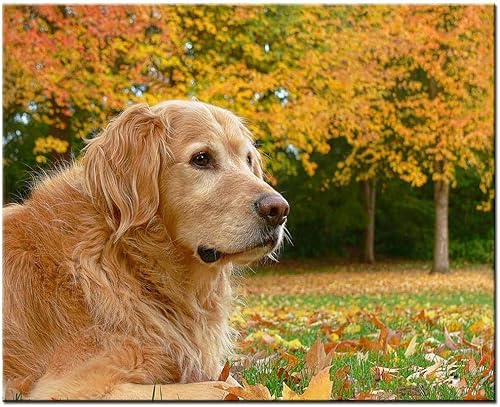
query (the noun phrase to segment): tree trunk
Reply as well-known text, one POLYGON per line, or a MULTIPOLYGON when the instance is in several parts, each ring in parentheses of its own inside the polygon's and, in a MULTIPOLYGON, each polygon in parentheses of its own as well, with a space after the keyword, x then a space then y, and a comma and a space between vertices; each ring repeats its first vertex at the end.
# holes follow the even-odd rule
POLYGON ((374 178, 368 180, 362 181, 365 208, 367 216, 367 222, 365 232, 364 257, 364 261, 371 264, 375 263, 374 247, 375 227, 375 218, 376 196, 376 179, 374 178))
POLYGON ((449 253, 448 249, 449 245, 448 226, 449 185, 448 181, 435 181, 434 186, 435 216, 435 230, 433 262, 431 273, 447 273, 450 271, 449 264, 449 253))

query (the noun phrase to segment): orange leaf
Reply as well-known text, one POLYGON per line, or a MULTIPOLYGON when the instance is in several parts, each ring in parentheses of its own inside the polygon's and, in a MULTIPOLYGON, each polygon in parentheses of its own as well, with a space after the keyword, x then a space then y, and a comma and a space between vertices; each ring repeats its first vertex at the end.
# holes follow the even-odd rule
POLYGON ((335 351, 336 352, 349 352, 353 351, 357 349, 358 345, 357 341, 351 340, 345 340, 340 342, 334 343, 328 343, 324 345, 325 352, 335 351))
POLYGON ((465 369, 468 372, 474 373, 477 369, 477 365, 475 359, 471 356, 469 360, 466 362, 465 369))
POLYGON ((350 365, 345 365, 344 367, 336 372, 335 375, 338 379, 342 379, 346 378, 347 374, 350 370, 350 365))
POLYGON ((279 354, 286 360, 289 367, 294 367, 298 362, 299 361, 297 357, 281 350, 279 348, 278 350, 279 354))
POLYGON ((245 379, 242 379, 243 387, 234 387, 224 388, 228 393, 241 399, 246 400, 272 400, 269 390, 261 384, 251 385, 248 384, 245 379))
POLYGON ((221 381, 226 381, 229 376, 230 368, 229 362, 227 360, 219 376, 218 380, 221 381))
POLYGON ((476 392, 472 392, 472 389, 465 395, 464 400, 487 400, 489 399, 485 396, 485 392, 484 389, 480 389, 480 390, 476 392))
POLYGON ((359 344, 363 349, 377 351, 381 351, 384 349, 383 348, 379 342, 372 341, 362 336, 359 341, 359 344))
POLYGON ((389 381, 393 379, 394 378, 394 374, 399 372, 399 369, 395 368, 387 368, 378 366, 374 366, 376 367, 371 368, 372 373, 374 373, 375 377, 375 381, 389 381))

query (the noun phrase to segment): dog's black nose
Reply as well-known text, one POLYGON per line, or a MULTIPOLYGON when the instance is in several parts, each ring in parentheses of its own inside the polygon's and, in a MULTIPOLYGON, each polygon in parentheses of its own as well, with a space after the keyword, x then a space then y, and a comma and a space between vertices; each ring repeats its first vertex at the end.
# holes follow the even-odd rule
POLYGON ((255 203, 255 206, 258 214, 264 218, 270 225, 275 226, 281 225, 285 222, 289 212, 289 204, 281 195, 277 194, 265 194, 258 199, 255 203))

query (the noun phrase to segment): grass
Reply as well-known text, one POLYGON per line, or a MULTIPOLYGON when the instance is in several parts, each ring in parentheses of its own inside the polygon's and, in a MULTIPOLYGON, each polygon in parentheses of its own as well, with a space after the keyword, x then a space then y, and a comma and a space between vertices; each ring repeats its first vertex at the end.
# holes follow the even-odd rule
MULTIPOLYGON (((270 356, 242 369, 233 369, 238 379, 244 378, 249 384, 263 383, 275 397, 281 397, 284 382, 297 393, 303 393, 311 378, 304 374, 304 361, 308 350, 318 337, 326 344, 336 344, 350 340, 359 344, 362 337, 376 343, 380 335, 380 330, 369 317, 373 314, 388 328, 399 333, 401 342, 385 352, 360 348, 348 352, 333 352, 331 375, 333 382, 332 399, 354 399, 359 393, 382 390, 400 400, 458 400, 463 398, 467 390, 482 377, 481 367, 474 371, 468 364, 472 358, 479 367, 482 351, 460 346, 456 349, 446 348, 444 328, 452 333, 452 340, 457 344, 459 335, 481 346, 492 339, 494 299, 491 273, 481 268, 462 269, 459 274, 464 283, 462 290, 456 290, 456 281, 451 283, 453 290, 448 289, 448 282, 454 275, 442 277, 443 284, 438 285, 432 280, 427 291, 421 289, 418 293, 402 292, 391 292, 391 288, 402 266, 397 264, 391 276, 391 265, 383 265, 385 284, 379 284, 381 291, 361 294, 356 286, 351 295, 342 288, 342 294, 321 294, 324 278, 320 280, 318 290, 314 289, 315 268, 302 265, 288 274, 282 270, 278 273, 268 272, 247 278, 246 286, 263 276, 262 292, 247 293, 244 303, 239 306, 232 318, 233 324, 240 332, 239 351, 243 356, 263 351, 265 356, 270 356), (419 377, 407 379, 417 370, 434 365, 428 355, 435 353, 445 360, 443 366, 452 366, 452 370, 438 377, 419 377), (287 281, 288 275, 293 286, 307 279, 308 293, 284 295, 283 281, 287 281), (375 366, 399 370, 390 377, 377 378, 374 372, 375 366), (417 350, 412 356, 405 357, 408 341, 417 334, 417 350), (277 357, 280 351, 294 355, 300 361, 291 368, 283 357, 277 357), (484 284, 478 289, 465 281, 477 281, 479 271, 484 284), (272 294, 273 276, 277 277, 278 296, 272 294), (340 372, 348 368, 348 376, 337 377, 336 372, 340 372), (334 332, 343 324, 346 328, 338 335, 334 332), (488 283, 491 278, 491 291, 488 283)), ((483 398, 494 399, 494 384, 487 379, 481 386, 483 398)), ((423 275, 419 264, 413 278, 426 281, 414 282, 421 288, 425 286, 428 277, 423 275)), ((365 271, 367 286, 373 283, 373 273, 365 271)), ((333 274, 337 271, 323 266, 320 272, 333 274)), ((404 264, 404 270, 411 276, 411 264, 404 264)), ((290 292, 297 291, 291 286, 290 292)))

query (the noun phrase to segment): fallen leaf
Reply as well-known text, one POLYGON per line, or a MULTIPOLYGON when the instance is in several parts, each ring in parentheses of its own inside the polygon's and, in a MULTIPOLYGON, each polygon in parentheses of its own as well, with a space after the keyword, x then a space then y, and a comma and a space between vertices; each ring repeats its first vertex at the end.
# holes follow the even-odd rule
POLYGON ((243 387, 230 387, 224 388, 221 386, 217 387, 225 390, 230 394, 240 399, 247 400, 273 400, 269 391, 265 386, 261 384, 251 385, 248 384, 245 379, 242 379, 243 387))
POLYGON ((313 375, 326 367, 331 365, 333 350, 327 354, 323 345, 320 340, 319 335, 317 339, 313 344, 308 352, 305 357, 305 366, 311 373, 313 375))
POLYGON ((383 390, 374 390, 370 391, 366 391, 359 394, 358 395, 354 400, 395 400, 396 396, 391 393, 387 392, 383 390))
POLYGON ((290 368, 295 366, 298 363, 299 359, 295 356, 288 353, 279 349, 278 348, 278 352, 282 358, 286 360, 287 364, 290 368))
POLYGON ((300 350, 305 348, 305 346, 301 343, 299 339, 294 339, 291 341, 283 341, 283 344, 288 348, 292 350, 300 350))
POLYGON ((399 373, 399 369, 397 368, 389 368, 377 366, 373 367, 371 370, 375 377, 375 381, 385 381, 387 382, 392 380, 395 376, 395 374, 399 373))
POLYGON ((490 319, 486 317, 483 317, 477 321, 468 328, 470 332, 475 334, 479 334, 484 331, 490 328, 493 324, 493 323, 490 319))
POLYGON ((443 365, 443 361, 439 360, 433 365, 425 368, 422 368, 416 367, 417 371, 409 376, 408 375, 407 380, 412 380, 414 379, 424 377, 422 378, 427 379, 430 377, 443 365))
POLYGON ((328 366, 322 370, 316 375, 312 377, 310 382, 303 394, 297 394, 284 383, 283 384, 283 400, 330 400, 333 383, 330 379, 329 371, 331 366, 328 366))
POLYGON ((418 335, 416 334, 415 334, 410 341, 410 342, 404 354, 406 358, 410 357, 411 356, 415 353, 416 350, 417 340, 418 335))
POLYGON ((453 341, 447 329, 446 324, 444 327, 444 331, 445 343, 446 347, 450 349, 451 350, 457 350, 458 348, 457 344, 453 341))
POLYGON ((341 337, 345 329, 348 325, 348 323, 346 322, 337 328, 336 330, 332 331, 332 333, 338 335, 340 337, 341 337))
POLYGON ((464 400, 488 400, 488 398, 486 397, 484 389, 481 389, 473 393, 471 390, 465 395, 464 400))
POLYGON ((329 343, 325 344, 324 348, 326 353, 328 353, 333 350, 333 351, 338 352, 348 352, 355 351, 358 347, 358 341, 352 340, 345 340, 335 343, 329 343))
POLYGON ((415 321, 422 321, 426 323, 427 325, 432 326, 436 324, 438 317, 431 317, 426 311, 422 309, 413 319, 415 321))
POLYGON ((335 375, 338 379, 344 379, 347 375, 347 374, 350 370, 350 366, 346 364, 344 367, 336 372, 335 375))
POLYGON ((477 365, 475 359, 471 356, 467 361, 465 366, 465 370, 470 373, 475 373, 477 369, 477 365))
POLYGON ((343 368, 335 372, 335 377, 341 382, 341 386, 340 389, 335 389, 340 392, 339 393, 338 395, 340 399, 342 399, 342 395, 350 389, 352 379, 348 374, 351 368, 350 365, 346 364, 343 368))
POLYGON ((493 366, 494 362, 494 355, 492 349, 489 348, 486 343, 482 346, 481 351, 481 358, 478 364, 480 366, 493 366))
POLYGON ((382 351, 383 349, 380 343, 376 341, 369 340, 369 339, 363 336, 361 336, 359 340, 359 345, 362 349, 376 351, 382 351))
POLYGON ((480 346, 466 340, 464 336, 463 335, 460 337, 462 345, 465 345, 475 350, 480 350, 481 348, 480 346))
POLYGON ((425 355, 424 353, 424 358, 429 361, 434 362, 441 362, 441 363, 445 362, 446 359, 445 359, 438 355, 433 353, 426 353, 425 355))
POLYGON ((229 376, 230 370, 230 366, 228 361, 227 360, 219 376, 218 380, 221 381, 226 381, 229 376))

